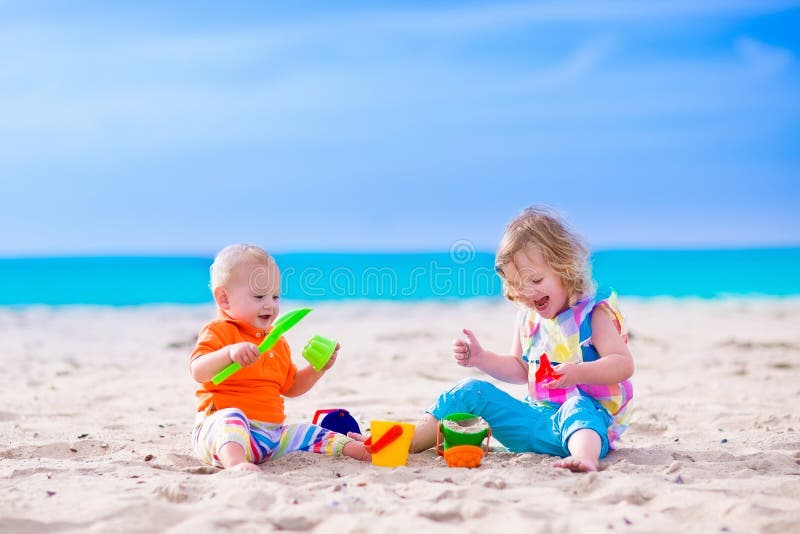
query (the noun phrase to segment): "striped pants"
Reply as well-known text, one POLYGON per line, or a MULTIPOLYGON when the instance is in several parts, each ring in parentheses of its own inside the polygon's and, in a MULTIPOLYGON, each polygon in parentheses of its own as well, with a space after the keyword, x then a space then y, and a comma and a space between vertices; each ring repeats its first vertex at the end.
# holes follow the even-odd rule
POLYGON ((247 462, 259 464, 297 450, 333 456, 342 456, 342 450, 347 443, 354 440, 343 435, 312 424, 285 424, 266 423, 248 419, 240 409, 228 408, 217 411, 206 417, 195 426, 192 436, 194 455, 207 464, 222 467, 218 454, 222 446, 231 442, 239 444, 245 450, 247 462))

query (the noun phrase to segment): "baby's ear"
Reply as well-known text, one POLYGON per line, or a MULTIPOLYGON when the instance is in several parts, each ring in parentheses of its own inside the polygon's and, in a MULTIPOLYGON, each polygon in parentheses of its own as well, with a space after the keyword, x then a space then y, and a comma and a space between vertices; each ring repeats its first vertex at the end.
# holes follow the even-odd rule
POLYGON ((213 296, 216 303, 221 309, 227 310, 229 307, 229 301, 228 296, 226 290, 222 287, 218 287, 213 290, 213 296))

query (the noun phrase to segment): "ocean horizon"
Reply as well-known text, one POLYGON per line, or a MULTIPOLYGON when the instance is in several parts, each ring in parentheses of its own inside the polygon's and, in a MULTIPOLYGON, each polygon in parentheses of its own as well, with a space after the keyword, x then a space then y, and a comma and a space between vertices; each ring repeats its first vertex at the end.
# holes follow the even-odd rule
MULTIPOLYGON (((502 298, 501 282, 494 270, 494 253, 455 249, 448 252, 348 253, 321 252, 285 253, 273 255, 281 268, 283 299, 302 301, 338 301, 349 300, 404 301, 457 300, 475 298, 502 298)), ((0 258, 0 306, 70 305, 128 306, 150 304, 203 304, 212 302, 209 286, 209 268, 213 260, 211 256, 176 256, 115 255, 111 256, 77 256, 0 258)), ((775 248, 662 250, 601 250, 592 254, 593 277, 600 287, 613 287, 624 297, 724 298, 729 297, 787 297, 800 295, 800 282, 797 275, 800 265, 800 247, 775 248)))

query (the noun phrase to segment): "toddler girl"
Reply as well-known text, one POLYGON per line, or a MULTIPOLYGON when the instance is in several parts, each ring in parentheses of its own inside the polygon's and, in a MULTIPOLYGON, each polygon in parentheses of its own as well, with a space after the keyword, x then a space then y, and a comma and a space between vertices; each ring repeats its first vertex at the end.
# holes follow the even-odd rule
POLYGON ((502 279, 505 297, 520 306, 511 353, 499 354, 485 349, 470 330, 463 329, 466 338, 453 341, 453 355, 458 365, 476 368, 499 380, 528 385, 528 396, 521 401, 484 380, 465 379, 440 396, 416 430, 410 451, 418 452, 434 445, 439 420, 452 413, 467 412, 481 416, 490 424, 494 437, 512 451, 544 453, 562 457, 554 466, 577 471, 597 471, 600 458, 605 456, 624 430, 632 391, 633 360, 628 347, 624 321, 614 292, 595 292, 590 275, 587 250, 557 214, 545 208, 528 208, 508 225, 497 253, 495 266, 502 279))

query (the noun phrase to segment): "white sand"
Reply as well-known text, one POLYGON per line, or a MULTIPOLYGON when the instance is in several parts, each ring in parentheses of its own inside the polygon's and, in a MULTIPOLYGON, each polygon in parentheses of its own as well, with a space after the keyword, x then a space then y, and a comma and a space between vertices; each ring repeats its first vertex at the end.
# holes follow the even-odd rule
MULTIPOLYGON (((186 366, 196 331, 214 312, 208 307, 95 308, 0 310, 0 355, 5 377, 0 414, 0 532, 168 531, 173 532, 261 532, 280 529, 323 532, 611 532, 799 532, 800 524, 800 299, 749 301, 621 301, 629 317, 636 368, 634 418, 621 449, 608 455, 599 474, 575 474, 552 468, 550 456, 502 453, 496 443, 481 467, 471 470, 449 468, 431 451, 411 456, 407 466, 391 469, 298 452, 263 466, 262 473, 246 474, 207 468, 191 457, 189 441, 194 408, 193 385, 186 366)), ((459 379, 479 373, 456 366, 449 356, 450 341, 464 326, 472 328, 486 346, 500 351, 509 347, 515 309, 504 301, 475 302, 452 304, 323 304, 287 335, 301 365, 299 353, 307 338, 316 333, 338 338, 343 348, 336 366, 307 396, 286 400, 289 420, 308 420, 318 408, 342 407, 352 411, 364 429, 371 418, 414 421, 438 394, 459 379)), ((524 386, 504 386, 509 391, 523 397, 524 386)))

